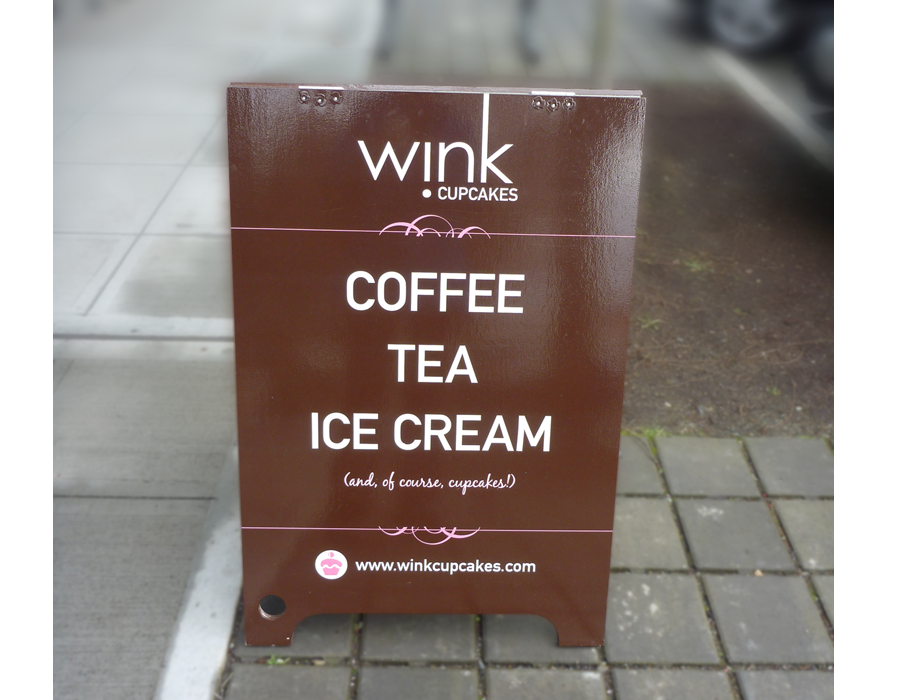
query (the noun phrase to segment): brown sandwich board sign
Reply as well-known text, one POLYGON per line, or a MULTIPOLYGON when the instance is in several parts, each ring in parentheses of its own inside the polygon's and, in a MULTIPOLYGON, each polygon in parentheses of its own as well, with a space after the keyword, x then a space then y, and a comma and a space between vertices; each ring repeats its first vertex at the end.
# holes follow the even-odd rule
POLYGON ((560 645, 602 645, 608 585, 644 112, 641 93, 235 84, 227 90, 240 474, 246 640, 250 645, 288 645, 299 621, 318 613, 494 613, 542 615, 556 625, 560 645))

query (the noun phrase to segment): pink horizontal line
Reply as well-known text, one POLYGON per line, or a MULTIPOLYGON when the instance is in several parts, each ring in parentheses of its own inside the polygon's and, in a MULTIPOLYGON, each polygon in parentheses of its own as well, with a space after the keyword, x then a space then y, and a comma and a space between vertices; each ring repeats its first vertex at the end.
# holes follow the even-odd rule
POLYGON ((480 532, 515 532, 538 533, 553 533, 576 534, 582 533, 586 534, 607 533, 612 533, 613 530, 550 530, 525 530, 503 529, 481 529, 480 532))
MULTIPOLYGON (((232 230, 286 231, 301 232, 355 233, 381 233, 381 230, 367 229, 335 229, 313 228, 292 228, 231 226, 232 230)), ((524 233, 492 232, 488 232, 487 236, 512 236, 535 237, 563 237, 586 238, 635 238, 634 235, 581 234, 524 233)), ((387 233, 401 233, 399 231, 387 233)))
MULTIPOLYGON (((488 532, 511 533, 551 533, 574 534, 593 534, 612 533, 612 530, 577 530, 555 529, 494 529, 456 528, 455 532, 488 532)), ((361 528, 321 527, 297 527, 241 526, 245 530, 283 530, 292 531, 296 530, 301 531, 366 531, 383 532, 383 528, 361 528)))

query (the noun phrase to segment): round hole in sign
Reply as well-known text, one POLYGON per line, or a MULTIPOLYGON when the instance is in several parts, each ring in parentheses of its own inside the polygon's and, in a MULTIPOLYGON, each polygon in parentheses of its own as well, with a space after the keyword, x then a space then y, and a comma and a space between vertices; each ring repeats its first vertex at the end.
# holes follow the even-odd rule
POLYGON ((307 91, 301 91, 299 95, 299 101, 303 104, 308 104, 311 98, 310 95, 307 91))
POLYGON ((544 101, 542 97, 537 96, 532 99, 532 107, 535 109, 542 109, 544 105, 544 101))
POLYGON ((317 94, 314 101, 315 105, 321 107, 325 105, 327 101, 325 95, 321 94, 317 94))
POLYGON ((274 595, 266 595, 259 601, 259 610, 263 618, 270 620, 274 620, 279 618, 286 612, 286 603, 281 597, 274 595))
POLYGON ((563 101, 563 108, 569 111, 574 110, 576 104, 574 99, 570 97, 566 97, 563 101))
POLYGON ((340 92, 335 92, 331 94, 330 100, 334 105, 340 104, 342 100, 342 96, 340 92))
POLYGON ((560 105, 559 100, 555 98, 551 98, 547 103, 547 106, 550 111, 556 111, 560 105))

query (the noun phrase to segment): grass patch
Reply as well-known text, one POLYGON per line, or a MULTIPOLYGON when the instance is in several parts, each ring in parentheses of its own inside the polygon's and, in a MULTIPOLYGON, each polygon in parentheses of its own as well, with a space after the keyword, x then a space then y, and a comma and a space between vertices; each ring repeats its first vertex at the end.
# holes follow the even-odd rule
POLYGON ((694 259, 684 260, 683 265, 687 267, 692 273, 705 272, 711 271, 713 266, 711 262, 694 259))
POLYGON ((654 456, 658 456, 655 440, 660 437, 667 437, 672 436, 670 432, 662 428, 656 427, 644 427, 636 429, 622 430, 621 433, 624 436, 641 438, 646 440, 654 456))

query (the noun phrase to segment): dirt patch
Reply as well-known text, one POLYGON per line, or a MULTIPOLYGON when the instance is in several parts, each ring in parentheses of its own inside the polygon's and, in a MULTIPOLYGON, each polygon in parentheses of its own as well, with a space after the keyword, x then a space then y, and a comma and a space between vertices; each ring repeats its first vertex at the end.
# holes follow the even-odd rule
POLYGON ((659 88, 645 91, 648 107, 623 420, 625 430, 658 429, 677 435, 833 435, 833 175, 810 160, 798 146, 739 96, 728 90, 659 88))

